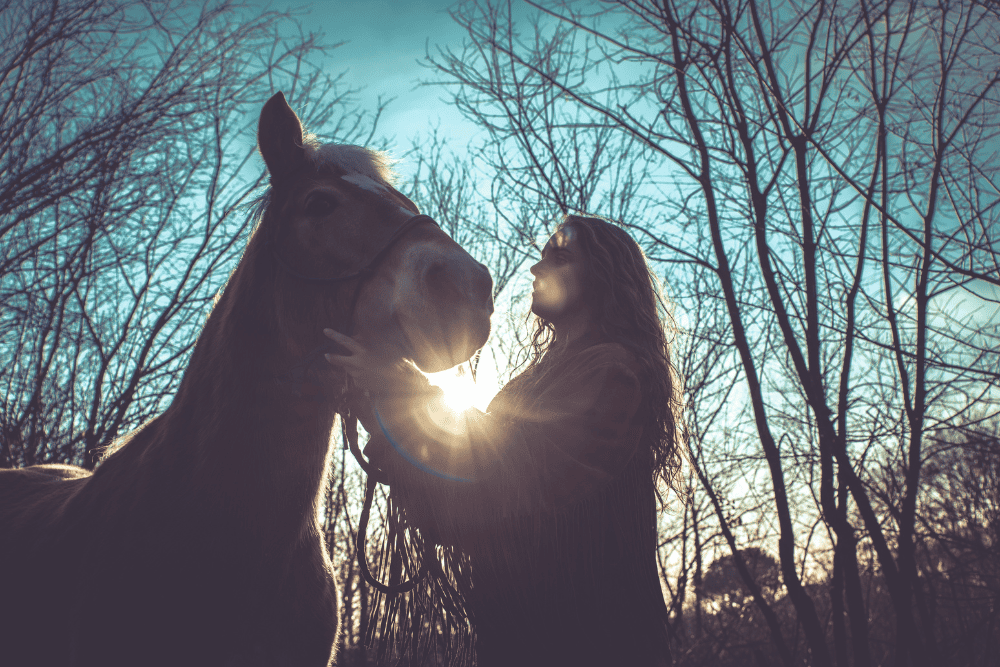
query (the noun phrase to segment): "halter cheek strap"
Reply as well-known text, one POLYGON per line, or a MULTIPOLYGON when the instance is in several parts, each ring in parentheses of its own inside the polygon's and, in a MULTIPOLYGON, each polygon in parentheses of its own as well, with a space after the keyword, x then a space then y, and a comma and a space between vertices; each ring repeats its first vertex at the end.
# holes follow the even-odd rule
MULTIPOLYGON (((342 417, 345 438, 353 455, 367 475, 366 492, 356 540, 356 554, 362 576, 369 584, 384 594, 393 595, 411 590, 421 581, 428 571, 429 565, 434 559, 434 547, 432 542, 426 542, 423 562, 419 570, 409 581, 386 585, 377 580, 368 567, 365 549, 368 522, 376 483, 388 484, 387 474, 365 459, 358 445, 357 419, 348 411, 342 417)), ((316 284, 333 284, 357 280, 348 311, 348 323, 345 334, 352 335, 354 326, 354 314, 363 285, 385 258, 392 247, 417 225, 426 222, 437 225, 433 218, 421 213, 410 218, 395 230, 383 246, 369 259, 356 270, 334 277, 316 277, 303 274, 285 262, 270 239, 266 243, 278 267, 288 275, 300 281, 316 284)), ((344 353, 346 349, 331 340, 310 351, 301 361, 291 368, 289 373, 296 395, 314 400, 322 400, 320 395, 306 395, 303 391, 307 370, 327 352, 344 353)), ((376 410, 376 417, 381 427, 381 420, 376 410)), ((394 551, 392 559, 399 558, 394 551)), ((391 531, 395 535, 395 529, 391 527, 391 531)))
MULTIPOLYGON (((417 225, 426 222, 438 226, 437 222, 428 215, 419 214, 410 218, 396 229, 380 249, 357 269, 340 275, 329 277, 318 277, 305 275, 286 262, 277 251, 272 238, 267 238, 266 245, 277 266, 287 275, 301 281, 314 284, 335 284, 357 280, 358 283, 353 292, 348 309, 348 322, 343 333, 351 337, 354 333, 354 315, 361 290, 366 280, 372 276, 378 266, 385 258, 392 247, 417 225)), ((326 353, 349 354, 348 350, 332 340, 327 340, 307 353, 301 360, 289 369, 289 380, 293 386, 293 392, 301 398, 307 395, 303 390, 303 385, 306 379, 306 371, 326 353)), ((307 396, 319 400, 318 394, 311 391, 307 396)))
POLYGON ((429 216, 422 214, 418 214, 409 219, 397 228, 382 247, 366 262, 354 271, 331 277, 318 277, 305 275, 297 270, 285 261, 278 253, 272 239, 268 239, 267 243, 273 257, 280 268, 288 275, 304 282, 319 284, 333 284, 358 279, 363 280, 369 278, 394 245, 418 224, 428 222, 438 227, 437 222, 429 216))

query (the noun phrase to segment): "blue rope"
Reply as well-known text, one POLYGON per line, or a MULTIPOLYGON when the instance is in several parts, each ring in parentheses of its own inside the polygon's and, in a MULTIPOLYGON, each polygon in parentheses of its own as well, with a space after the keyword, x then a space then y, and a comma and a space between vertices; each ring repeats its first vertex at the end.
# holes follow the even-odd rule
POLYGON ((451 475, 432 469, 412 456, 399 445, 392 436, 384 424, 376 407, 373 402, 372 407, 377 422, 383 434, 395 450, 405 459, 420 470, 435 476, 451 481, 455 481, 469 483, 475 482, 475 480, 451 475))

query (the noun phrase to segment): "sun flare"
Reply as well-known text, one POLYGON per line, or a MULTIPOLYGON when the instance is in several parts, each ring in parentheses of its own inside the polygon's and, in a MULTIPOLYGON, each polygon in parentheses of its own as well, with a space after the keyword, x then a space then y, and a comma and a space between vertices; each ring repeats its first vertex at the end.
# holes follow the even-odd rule
POLYGON ((454 412, 462 412, 473 406, 475 399, 476 385, 467 374, 458 375, 453 368, 449 370, 437 373, 427 374, 428 379, 432 384, 441 388, 444 393, 443 397, 445 405, 454 412))
POLYGON ((431 384, 440 388, 444 391, 443 399, 446 407, 456 413, 460 413, 470 408, 474 407, 485 410, 496 391, 496 387, 480 374, 479 382, 473 380, 466 363, 445 371, 425 374, 431 384))

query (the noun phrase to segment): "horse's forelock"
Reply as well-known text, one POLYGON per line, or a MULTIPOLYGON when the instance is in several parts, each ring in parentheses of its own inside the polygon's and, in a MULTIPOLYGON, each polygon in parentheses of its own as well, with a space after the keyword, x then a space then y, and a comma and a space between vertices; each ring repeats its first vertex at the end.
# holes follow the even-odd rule
POLYGON ((398 176, 393 167, 395 161, 387 153, 353 145, 331 144, 321 144, 315 138, 310 136, 304 142, 307 157, 318 167, 333 166, 348 172, 362 175, 389 186, 395 186, 398 176))

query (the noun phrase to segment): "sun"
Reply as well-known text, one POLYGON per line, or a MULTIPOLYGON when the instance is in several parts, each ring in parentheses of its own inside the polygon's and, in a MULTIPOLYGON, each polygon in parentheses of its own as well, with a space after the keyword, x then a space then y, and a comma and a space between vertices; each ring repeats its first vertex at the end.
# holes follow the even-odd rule
POLYGON ((467 363, 445 371, 434 373, 424 373, 430 382, 444 391, 443 401, 446 408, 456 413, 461 413, 473 407, 485 410, 496 391, 496 387, 480 372, 479 382, 473 380, 467 363))
POLYGON ((458 374, 454 368, 447 371, 437 373, 427 374, 428 379, 432 385, 438 386, 444 391, 443 399, 447 408, 457 413, 463 412, 473 406, 476 401, 476 384, 467 373, 458 374))

